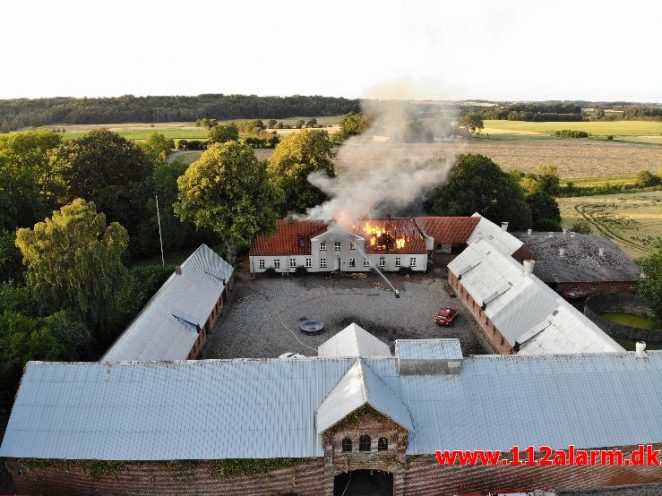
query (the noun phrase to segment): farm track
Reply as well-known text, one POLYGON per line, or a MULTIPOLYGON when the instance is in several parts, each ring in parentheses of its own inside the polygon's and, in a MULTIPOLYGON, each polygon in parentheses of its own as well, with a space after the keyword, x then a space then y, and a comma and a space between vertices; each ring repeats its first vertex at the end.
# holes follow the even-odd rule
POLYGON ((596 227, 600 232, 613 239, 615 239, 631 247, 646 252, 651 253, 655 250, 651 248, 634 242, 618 234, 604 224, 598 221, 590 212, 588 208, 591 204, 579 204, 574 206, 575 211, 583 218, 592 225, 596 227))

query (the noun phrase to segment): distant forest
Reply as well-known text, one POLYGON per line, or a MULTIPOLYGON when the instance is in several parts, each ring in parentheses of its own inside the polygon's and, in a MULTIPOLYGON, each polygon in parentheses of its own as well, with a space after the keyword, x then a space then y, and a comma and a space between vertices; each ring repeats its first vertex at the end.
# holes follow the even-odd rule
POLYGON ((197 96, 156 96, 136 97, 131 95, 109 98, 78 98, 66 97, 0 100, 0 132, 6 132, 28 127, 48 126, 55 124, 107 124, 133 122, 149 123, 187 121, 194 121, 203 117, 221 120, 258 118, 279 119, 294 117, 313 117, 345 114, 360 111, 359 100, 318 96, 263 97, 252 95, 205 94, 197 96))

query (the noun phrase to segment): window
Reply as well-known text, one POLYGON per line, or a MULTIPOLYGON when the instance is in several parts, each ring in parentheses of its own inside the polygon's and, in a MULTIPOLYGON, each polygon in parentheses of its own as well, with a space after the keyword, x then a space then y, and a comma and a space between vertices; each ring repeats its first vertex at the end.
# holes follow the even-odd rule
POLYGON ((370 436, 366 435, 362 435, 359 439, 359 451, 370 451, 371 449, 371 440, 370 436))
POLYGON ((370 264, 368 259, 367 258, 363 260, 363 266, 365 267, 369 267, 370 264))
POLYGON ((335 241, 334 244, 334 251, 340 251, 341 249, 341 242, 339 241, 335 241))
POLYGON ((397 267, 401 267, 401 257, 395 257, 395 266, 397 267))
POLYGON ((385 267, 385 258, 384 256, 380 256, 379 259, 379 264, 378 262, 379 267, 385 267))
POLYGON ((306 258, 305 263, 306 268, 312 268, 312 259, 310 258, 306 258))
POLYGON ((276 269, 280 268, 280 259, 274 259, 274 266, 276 269))
POLYGON ((265 260, 263 259, 259 259, 259 267, 260 269, 264 269, 265 267, 265 260))
POLYGON ((356 267, 356 259, 354 258, 350 258, 349 261, 349 267, 356 267))
POLYGON ((321 258, 320 261, 320 268, 326 268, 327 266, 326 260, 325 258, 321 258))
POLYGON ((351 452, 352 450, 352 443, 351 439, 347 437, 342 440, 342 452, 351 452))
POLYGON ((320 242, 320 250, 322 251, 326 251, 326 242, 320 242))
POLYGON ((386 437, 380 437, 378 441, 378 451, 387 451, 388 449, 388 441, 386 437))
POLYGON ((290 268, 296 268, 296 259, 292 258, 290 258, 289 263, 290 268))
POLYGON ((355 242, 351 241, 349 243, 349 249, 351 250, 355 250, 356 248, 356 246, 355 242))
POLYGON ((410 257, 409 263, 410 267, 415 267, 416 265, 416 257, 410 257))

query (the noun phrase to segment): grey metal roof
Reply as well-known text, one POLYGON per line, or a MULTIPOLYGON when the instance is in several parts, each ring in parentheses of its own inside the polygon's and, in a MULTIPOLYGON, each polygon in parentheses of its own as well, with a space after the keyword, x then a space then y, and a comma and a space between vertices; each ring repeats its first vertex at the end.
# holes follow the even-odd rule
POLYGON ((140 360, 177 360, 186 359, 198 336, 198 329, 203 327, 233 272, 233 267, 203 243, 181 266, 181 274, 173 273, 158 291, 154 295, 140 313, 102 358, 103 361, 140 360))
POLYGON ((450 359, 457 360, 463 357, 459 340, 455 339, 401 339, 396 340, 395 351, 395 356, 401 359, 445 360, 450 359))
POLYGON ((468 245, 480 240, 484 240, 488 241, 496 248, 508 255, 512 255, 521 247, 523 243, 509 232, 488 219, 482 216, 478 213, 474 213, 471 217, 479 217, 480 219, 477 225, 467 241, 468 245))
POLYGON ((528 247, 536 259, 533 273, 546 282, 602 282, 637 281, 640 276, 640 270, 637 264, 633 261, 608 238, 604 236, 570 233, 535 232, 531 233, 514 233, 514 235, 528 247), (562 248, 564 251, 563 256, 559 256, 562 248))
POLYGON ((493 241, 479 240, 470 245, 447 266, 455 276, 461 276, 460 283, 478 304, 484 307, 484 312, 511 345, 519 344, 519 354, 544 353, 576 353, 622 351, 622 347, 585 316, 533 274, 527 274, 521 264, 494 246, 493 241))
POLYGON ((353 322, 344 329, 323 343, 318 348, 318 357, 382 357, 391 355, 389 346, 353 322))
POLYGON ((362 397, 389 416, 398 417, 405 406, 412 423, 407 454, 431 454, 438 449, 509 449, 515 445, 548 445, 559 449, 571 444, 584 448, 662 442, 662 351, 650 351, 640 356, 633 352, 566 355, 523 355, 467 357, 457 375, 398 375, 398 358, 335 358, 206 360, 202 361, 95 363, 54 363, 32 362, 28 363, 0 449, 1 457, 144 460, 297 457, 316 457, 324 455, 318 428, 324 425, 321 418, 337 419, 342 412, 324 404, 332 395, 343 403, 342 386, 365 386, 365 392, 352 391, 347 401, 362 397))
POLYGON ((406 406, 394 394, 379 376, 377 376, 363 360, 357 359, 328 395, 317 410, 316 419, 317 432, 320 434, 327 430, 357 409, 365 405, 369 405, 380 413, 390 418, 395 422, 409 431, 413 430, 411 418, 406 406))

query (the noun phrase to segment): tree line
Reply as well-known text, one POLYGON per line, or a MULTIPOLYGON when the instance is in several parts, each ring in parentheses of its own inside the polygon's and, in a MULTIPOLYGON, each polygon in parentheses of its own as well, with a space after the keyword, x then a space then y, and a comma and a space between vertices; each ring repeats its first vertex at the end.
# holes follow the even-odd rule
POLYGON ((285 97, 241 95, 205 94, 196 96, 152 96, 138 97, 131 95, 108 98, 83 98, 63 97, 32 99, 16 99, 0 100, 0 132, 6 132, 28 127, 48 126, 54 124, 103 124, 133 122, 149 123, 187 121, 195 121, 202 118, 210 118, 219 120, 248 119, 262 116, 277 119, 299 116, 306 117, 338 115, 359 111, 359 100, 319 96, 303 96, 297 95, 285 97))

